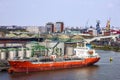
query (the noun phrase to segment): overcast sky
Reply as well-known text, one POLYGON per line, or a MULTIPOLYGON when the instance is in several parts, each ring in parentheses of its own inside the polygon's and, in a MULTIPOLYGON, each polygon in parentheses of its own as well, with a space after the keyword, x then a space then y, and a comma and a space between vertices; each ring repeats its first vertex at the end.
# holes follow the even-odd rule
POLYGON ((96 24, 96 20, 100 20, 102 28, 103 27, 105 27, 106 23, 109 18, 111 19, 111 26, 115 26, 116 27, 120 26, 120 0, 0 0, 0 25, 18 25, 22 26, 24 25, 39 26, 43 26, 48 22, 54 22, 54 23, 58 21, 63 21, 66 27, 67 26, 85 26, 88 22, 88 26, 92 25, 95 26, 96 24))

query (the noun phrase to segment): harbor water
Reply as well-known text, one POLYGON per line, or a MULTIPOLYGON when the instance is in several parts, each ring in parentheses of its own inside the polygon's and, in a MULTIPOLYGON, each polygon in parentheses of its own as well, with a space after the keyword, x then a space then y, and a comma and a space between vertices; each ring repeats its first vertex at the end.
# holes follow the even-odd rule
POLYGON ((91 66, 81 68, 67 69, 60 70, 48 71, 37 72, 21 73, 9 74, 5 71, 6 72, 0 72, 0 80, 120 80, 120 52, 106 51, 101 50, 97 50, 97 53, 99 53, 101 57, 100 61, 95 64, 91 66))

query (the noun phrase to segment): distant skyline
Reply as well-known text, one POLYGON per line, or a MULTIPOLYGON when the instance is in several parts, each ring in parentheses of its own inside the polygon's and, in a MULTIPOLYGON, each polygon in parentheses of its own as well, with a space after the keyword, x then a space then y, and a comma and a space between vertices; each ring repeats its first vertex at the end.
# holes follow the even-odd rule
POLYGON ((120 18, 119 13, 120 15, 120 1, 118 0, 0 0, 0 25, 9 25, 28 26, 43 26, 48 22, 52 22, 54 23, 60 21, 64 22, 65 26, 76 27, 76 26, 80 27, 85 27, 86 25, 95 27, 96 23, 96 20, 100 20, 100 23, 101 27, 105 27, 108 19, 110 18, 111 20, 111 26, 120 27, 120 18))

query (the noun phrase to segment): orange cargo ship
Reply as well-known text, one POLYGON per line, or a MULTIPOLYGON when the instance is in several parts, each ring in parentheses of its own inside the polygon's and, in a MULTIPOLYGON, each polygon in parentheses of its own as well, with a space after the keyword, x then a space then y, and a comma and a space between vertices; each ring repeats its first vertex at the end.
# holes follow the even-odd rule
POLYGON ((87 66, 92 65, 97 62, 99 61, 100 57, 95 51, 96 50, 91 49, 87 47, 76 47, 75 49, 74 47, 73 54, 72 56, 65 56, 57 57, 56 55, 52 55, 48 57, 43 56, 42 58, 29 59, 28 61, 28 59, 24 60, 26 59, 22 60, 9 60, 10 67, 8 71, 9 73, 18 72, 30 72, 39 71, 52 70, 61 69, 72 68, 83 67, 87 66))
POLYGON ((82 67, 86 66, 91 65, 97 62, 100 58, 94 57, 96 58, 88 58, 84 60, 74 60, 68 61, 54 62, 43 62, 33 63, 29 61, 9 61, 9 62, 11 66, 11 67, 8 71, 9 73, 16 72, 27 72, 38 71, 51 70, 60 69, 71 68, 82 67))

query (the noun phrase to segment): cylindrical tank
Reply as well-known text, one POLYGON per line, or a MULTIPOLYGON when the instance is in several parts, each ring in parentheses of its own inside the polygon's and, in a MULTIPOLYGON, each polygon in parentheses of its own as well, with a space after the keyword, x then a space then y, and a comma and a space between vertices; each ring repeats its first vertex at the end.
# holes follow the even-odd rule
POLYGON ((9 59, 14 59, 15 55, 16 55, 16 51, 12 50, 14 51, 9 51, 9 59))
POLYGON ((26 50, 26 57, 31 57, 31 52, 32 54, 31 50, 26 50))
POLYGON ((66 53, 65 54, 69 56, 73 55, 73 47, 66 47, 66 53))
POLYGON ((20 57, 20 59, 23 59, 24 55, 24 51, 23 50, 19 50, 18 53, 18 57, 20 57))
POLYGON ((0 54, 1 55, 0 58, 1 60, 5 60, 6 58, 6 53, 3 51, 1 51, 0 54))

